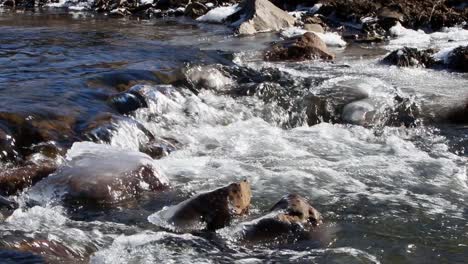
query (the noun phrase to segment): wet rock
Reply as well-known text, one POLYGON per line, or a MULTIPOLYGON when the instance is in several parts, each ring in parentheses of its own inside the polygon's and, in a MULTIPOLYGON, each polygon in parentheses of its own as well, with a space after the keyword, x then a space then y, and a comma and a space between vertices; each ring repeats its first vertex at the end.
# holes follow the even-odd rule
POLYGON ((37 194, 44 193, 51 189, 55 192, 60 189, 62 193, 57 193, 60 198, 64 198, 69 201, 79 201, 106 204, 110 204, 135 197, 146 191, 158 191, 166 189, 169 183, 165 177, 159 174, 150 157, 140 152, 126 151, 106 145, 87 142, 82 142, 74 144, 67 154, 67 161, 57 169, 56 173, 53 174, 36 184, 31 190, 32 197, 37 194))
POLYGON ((117 94, 112 96, 108 99, 108 103, 121 114, 129 114, 134 111, 140 108, 144 108, 148 107, 146 100, 138 91, 130 89, 129 91, 117 94))
POLYGON ((260 32, 280 31, 282 29, 293 26, 295 22, 294 18, 286 12, 280 9, 267 0, 246 0, 241 3, 241 9, 237 12, 227 18, 227 21, 233 22, 232 26, 236 27, 237 32, 242 35, 251 35, 260 32))
POLYGON ((12 136, 10 131, 6 129, 2 129, 1 122, 0 124, 0 161, 4 162, 15 161, 19 158, 18 156, 19 154, 15 147, 15 140, 12 136))
POLYGON ((81 132, 81 138, 88 141, 97 142, 110 143, 114 134, 118 130, 120 122, 126 122, 131 124, 135 126, 151 141, 155 138, 153 134, 143 125, 137 121, 128 117, 117 116, 110 113, 102 113, 87 123, 81 132))
POLYGON ((431 67, 437 63, 432 56, 436 52, 432 49, 424 50, 419 50, 415 48, 404 47, 404 48, 399 49, 392 52, 383 59, 382 62, 387 64, 394 65, 402 67, 431 67))
POLYGON ((460 46, 451 51, 448 57, 448 67, 453 70, 461 72, 468 72, 468 46, 460 46))
POLYGON ((244 224, 240 235, 241 240, 258 243, 260 242, 269 243, 291 243, 297 241, 312 239, 316 239, 315 232, 322 223, 322 216, 306 199, 296 194, 289 194, 284 197, 271 208, 268 214, 254 221, 244 224))
POLYGON ((30 163, 22 166, 10 168, 5 168, 0 171, 0 195, 11 195, 16 193, 26 188, 31 186, 42 179, 46 177, 52 173, 56 170, 56 165, 52 163, 48 162, 44 162, 40 164, 34 164, 30 163))
POLYGON ((274 44, 273 46, 266 50, 264 56, 265 60, 272 61, 281 61, 285 60, 290 61, 298 61, 315 59, 332 60, 334 59, 334 55, 328 49, 325 43, 315 34, 311 32, 306 32, 304 35, 287 39, 274 44))
POLYGON ((320 33, 324 33, 324 31, 323 27, 319 24, 305 24, 304 27, 304 29, 308 31, 320 33))
POLYGON ((227 186, 208 192, 197 195, 166 210, 161 211, 155 214, 164 219, 172 225, 179 229, 195 229, 202 225, 206 225, 207 230, 212 231, 227 226, 235 215, 242 215, 248 212, 251 199, 251 193, 250 184, 245 180, 238 183, 233 183, 227 186))
POLYGON ((201 16, 205 14, 209 11, 209 8, 205 5, 199 2, 193 2, 189 4, 188 4, 185 9, 185 15, 190 17, 194 19, 201 16))
POLYGON ((16 202, 9 199, 0 195, 0 220, 2 220, 6 218, 12 214, 14 210, 18 208, 18 204, 16 202))
POLYGON ((53 141, 59 143, 71 142, 75 137, 74 127, 76 122, 75 116, 64 116, 51 114, 33 115, 18 113, 0 112, 0 149, 3 144, 10 144, 10 150, 6 150, 7 156, 12 156, 11 153, 13 153, 16 159, 21 159, 30 154, 30 148, 35 144, 39 144, 43 142, 53 141))
POLYGON ((148 155, 154 159, 160 159, 163 157, 167 156, 172 152, 177 150, 177 146, 181 144, 177 141, 173 139, 163 138, 159 138, 161 139, 155 139, 141 146, 140 147, 140 151, 148 155))

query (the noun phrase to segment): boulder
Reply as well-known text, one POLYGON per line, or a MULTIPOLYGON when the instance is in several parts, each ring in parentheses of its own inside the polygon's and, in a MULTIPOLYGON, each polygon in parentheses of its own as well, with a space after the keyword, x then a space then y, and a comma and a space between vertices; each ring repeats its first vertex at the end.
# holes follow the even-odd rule
POLYGON ((316 239, 316 233, 319 227, 322 223, 322 216, 306 199, 296 194, 289 194, 284 197, 271 208, 268 214, 250 222, 241 224, 241 228, 236 228, 241 232, 235 235, 242 241, 247 241, 251 243, 293 243, 298 241, 316 239))
POLYGON ((294 26, 296 19, 267 0, 245 0, 241 5, 241 9, 237 12, 227 18, 227 21, 233 22, 232 26, 236 28, 237 32, 242 35, 251 35, 260 32, 280 31, 282 29, 294 26))
POLYGON ((10 168, 5 168, 0 171, 0 195, 10 195, 15 194, 19 191, 31 186, 55 171, 56 169, 56 165, 52 163, 48 162, 43 162, 39 164, 28 163, 24 165, 16 167, 10 168))
POLYGON ((394 65, 402 67, 431 67, 437 63, 432 56, 436 51, 431 49, 423 50, 419 50, 416 48, 403 47, 392 52, 385 57, 382 62, 387 64, 394 65))
POLYGON ((149 220, 154 223, 166 222, 171 226, 177 230, 190 230, 207 228, 205 229, 212 231, 226 226, 230 223, 233 216, 246 214, 249 208, 251 199, 251 193, 250 184, 245 180, 238 183, 233 183, 227 186, 211 191, 197 195, 174 206, 164 209, 149 217, 149 220))
POLYGON ((293 37, 277 43, 273 44, 274 45, 265 51, 264 56, 265 60, 272 61, 298 61, 315 59, 332 60, 334 59, 334 54, 329 51, 325 43, 315 34, 311 32, 307 32, 300 36, 293 37))
POLYGON ((462 72, 468 72, 468 46, 460 46, 451 51, 448 57, 448 67, 453 70, 455 71, 462 72))
POLYGON ((80 142, 74 144, 67 154, 67 161, 58 168, 56 172, 38 183, 32 188, 30 194, 33 200, 37 197, 44 193, 56 193, 59 197, 57 198, 64 198, 69 201, 89 201, 94 203, 109 204, 136 197, 145 191, 158 191, 166 189, 169 184, 168 180, 158 172, 151 158, 145 154, 129 150, 125 151, 121 149, 102 144, 97 144, 89 142, 80 142))

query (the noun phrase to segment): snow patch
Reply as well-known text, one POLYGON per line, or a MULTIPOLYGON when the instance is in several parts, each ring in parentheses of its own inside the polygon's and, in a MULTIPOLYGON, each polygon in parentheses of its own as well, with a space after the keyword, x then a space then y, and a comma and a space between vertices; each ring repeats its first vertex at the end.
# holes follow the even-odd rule
POLYGON ((239 10, 240 10, 239 4, 235 4, 235 5, 219 7, 216 8, 211 10, 206 14, 196 19, 197 21, 201 22, 222 23, 223 23, 225 19, 239 10))

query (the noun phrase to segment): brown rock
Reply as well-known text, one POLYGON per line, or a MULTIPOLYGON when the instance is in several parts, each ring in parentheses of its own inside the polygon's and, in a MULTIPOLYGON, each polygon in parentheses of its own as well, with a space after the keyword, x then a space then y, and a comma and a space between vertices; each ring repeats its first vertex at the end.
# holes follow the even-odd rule
POLYGON ((313 207, 309 203, 306 199, 296 194, 290 194, 284 197, 271 208, 271 211, 284 211, 277 215, 277 219, 283 222, 290 223, 310 224, 314 226, 319 226, 322 222, 322 217, 320 213, 313 207))
POLYGON ((231 21, 236 28, 238 33, 242 35, 251 35, 260 32, 280 31, 282 29, 293 26, 295 22, 295 18, 290 15, 286 12, 280 9, 267 0, 246 0, 241 4, 241 8, 239 11, 227 18, 227 21, 231 21))
POLYGON ((29 164, 19 167, 10 168, 4 169, 0 172, 0 194, 5 195, 11 195, 16 193, 26 188, 31 186, 55 171, 56 169, 55 164, 45 162, 39 165, 33 164, 29 164))
POLYGON ((240 235, 240 240, 251 243, 264 243, 271 244, 294 243, 303 240, 322 240, 320 233, 319 225, 322 224, 322 218, 320 213, 314 208, 301 196, 294 194, 289 194, 281 199, 278 203, 275 204, 267 215, 248 223, 243 223, 240 235))
POLYGON ((303 35, 284 40, 273 45, 271 48, 267 49, 264 55, 265 60, 272 61, 298 61, 316 59, 333 60, 335 55, 328 51, 326 44, 315 34, 311 32, 308 32, 303 35))
POLYGON ((234 215, 241 215, 247 213, 249 208, 252 194, 251 193, 250 184, 245 180, 238 183, 233 183, 227 186, 205 193, 200 194, 185 201, 175 206, 171 214, 168 221, 178 227, 185 227, 195 225, 200 221, 206 224, 206 228, 211 231, 224 227, 230 223, 231 219, 234 215))

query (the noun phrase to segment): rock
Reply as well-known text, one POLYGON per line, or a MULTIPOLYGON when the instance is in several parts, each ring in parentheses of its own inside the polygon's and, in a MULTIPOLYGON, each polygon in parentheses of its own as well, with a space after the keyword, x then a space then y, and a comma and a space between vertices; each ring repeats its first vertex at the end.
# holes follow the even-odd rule
POLYGON ((402 10, 398 7, 400 6, 388 6, 381 8, 378 12, 378 24, 385 30, 389 30, 391 27, 395 26, 397 22, 399 22, 403 23, 404 21, 404 16, 401 12, 402 10))
POLYGON ((382 62, 387 64, 394 65, 402 67, 432 67, 436 63, 432 55, 436 52, 432 49, 424 50, 419 50, 415 48, 404 47, 404 48, 399 49, 392 52, 383 59, 382 62))
POLYGON ((236 28, 238 33, 242 35, 251 35, 260 32, 267 32, 276 31, 293 26, 295 23, 295 18, 290 15, 286 12, 280 9, 267 0, 245 0, 241 5, 241 9, 237 12, 227 18, 227 21, 231 21, 233 26, 236 28))
POLYGON ((241 224, 240 233, 236 235, 243 241, 258 243, 292 243, 304 240, 317 239, 316 232, 322 223, 322 216, 315 208, 311 206, 307 200, 300 196, 295 194, 289 194, 283 198, 273 206, 268 214, 250 222, 241 224))
POLYGON ((125 122, 135 126, 151 141, 155 138, 153 134, 143 125, 134 119, 127 117, 123 116, 117 116, 110 113, 102 113, 87 123, 81 134, 82 141, 83 140, 95 142, 99 142, 110 143, 115 132, 118 130, 120 122, 125 122))
POLYGON ((451 51, 448 57, 448 67, 451 69, 455 71, 464 72, 468 72, 468 46, 460 46, 451 51))
POLYGON ((447 120, 452 123, 459 124, 468 124, 468 103, 466 103, 465 106, 458 107, 450 111, 447 116, 447 120))
POLYGON ((199 2, 192 2, 186 6, 184 14, 194 19, 201 16, 205 14, 209 11, 209 8, 205 5, 199 2))
POLYGON ((0 195, 0 220, 2 220, 6 218, 12 214, 14 210, 18 208, 18 204, 15 202, 7 198, 0 195))
POLYGON ((33 145, 45 142, 52 141, 56 142, 60 144, 68 142, 74 139, 75 135, 74 127, 76 122, 74 115, 61 115, 49 113, 41 114, 14 113, 10 112, 0 112, 0 148, 2 148, 2 144, 8 143, 12 143, 14 144, 9 146, 13 149, 7 152, 7 156, 13 156, 17 160, 21 159, 30 154, 33 145), (10 155, 12 151, 14 155, 10 155))
POLYGON ((140 151, 150 156, 154 159, 160 159, 163 157, 167 156, 172 152, 178 149, 177 148, 176 146, 180 144, 177 140, 165 138, 158 138, 160 139, 156 139, 152 140, 146 144, 140 146, 140 151))
POLYGON ((31 190, 31 196, 34 200, 34 195, 45 193, 51 189, 61 197, 58 198, 65 198, 69 201, 80 201, 106 204, 110 204, 135 197, 146 191, 158 191, 166 189, 169 183, 167 179, 158 173, 152 159, 148 156, 140 152, 126 151, 106 145, 87 142, 80 142, 74 144, 67 154, 67 161, 57 169, 55 173, 37 183, 31 190))
POLYGON ((324 33, 324 31, 323 27, 319 24, 305 24, 304 27, 304 29, 308 31, 320 33, 324 33))
POLYGON ((287 39, 274 44, 271 48, 267 49, 264 55, 265 60, 272 61, 281 61, 285 60, 294 61, 298 61, 314 59, 333 60, 334 56, 328 49, 325 43, 315 34, 311 32, 306 32, 304 35, 287 39))
POLYGON ((242 215, 248 212, 251 199, 251 193, 250 184, 245 180, 238 183, 233 183, 227 186, 208 192, 197 195, 189 199, 167 209, 159 212, 150 217, 150 221, 155 216, 160 219, 163 219, 178 229, 188 230, 200 228, 204 224, 207 230, 212 231, 227 226, 235 215, 242 215))
POLYGON ((0 172, 0 195, 10 195, 15 194, 19 191, 31 186, 55 171, 56 169, 56 164, 44 162, 38 165, 30 163, 22 166, 10 168, 3 169, 0 172))
POLYGON ((19 154, 16 148, 15 140, 11 134, 11 132, 6 128, 2 128, 2 124, 0 122, 0 161, 7 162, 13 161, 17 161, 19 157, 19 154))
POLYGON ((140 108, 146 108, 148 107, 147 103, 145 99, 138 91, 130 89, 129 91, 117 94, 112 96, 108 99, 108 103, 121 114, 129 114, 134 111, 140 108))

